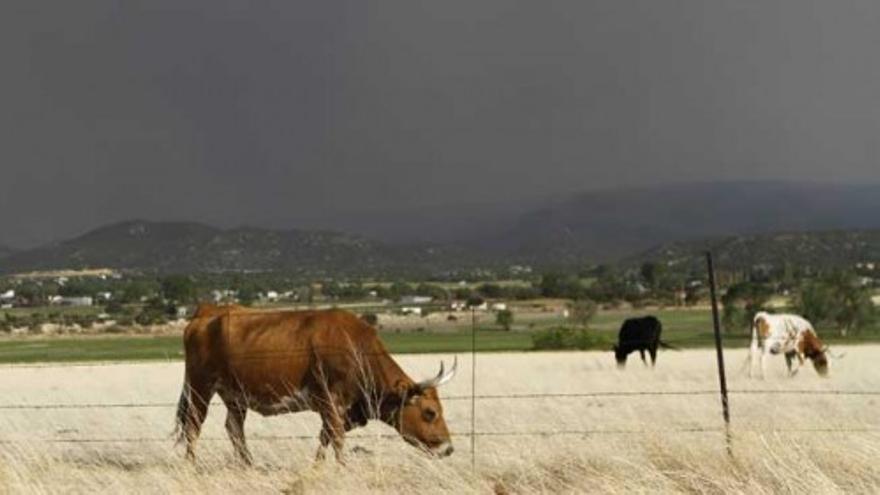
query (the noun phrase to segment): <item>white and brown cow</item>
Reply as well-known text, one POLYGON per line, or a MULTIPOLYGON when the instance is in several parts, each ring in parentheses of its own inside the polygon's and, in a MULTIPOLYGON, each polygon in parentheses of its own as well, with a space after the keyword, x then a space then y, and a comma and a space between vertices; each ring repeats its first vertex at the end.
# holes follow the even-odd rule
POLYGON ((806 358, 811 360, 817 373, 821 376, 828 376, 828 359, 826 355, 827 349, 818 337, 811 323, 801 316, 792 314, 772 314, 765 312, 758 312, 755 316, 752 323, 752 337, 748 364, 750 378, 753 373, 754 365, 760 349, 760 377, 764 378, 766 367, 766 360, 769 355, 784 354, 790 377, 796 374, 806 358), (792 364, 797 357, 798 367, 793 369, 792 364))

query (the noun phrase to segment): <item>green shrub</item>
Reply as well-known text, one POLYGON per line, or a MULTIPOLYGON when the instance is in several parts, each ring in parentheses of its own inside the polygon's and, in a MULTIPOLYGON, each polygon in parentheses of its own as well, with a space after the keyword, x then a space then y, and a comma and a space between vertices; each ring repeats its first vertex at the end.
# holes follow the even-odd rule
POLYGON ((121 302, 117 300, 111 300, 105 305, 104 310, 107 314, 114 315, 124 313, 125 309, 121 302))
POLYGON ((514 321, 514 317, 513 313, 509 310, 504 309, 497 312, 496 317, 496 323, 500 326, 506 331, 510 331, 512 325, 514 321))
POLYGON ((533 349, 538 350, 563 350, 567 349, 576 350, 589 350, 598 349, 605 350, 610 348, 610 342, 602 335, 584 328, 557 327, 538 332, 532 336, 533 349))
POLYGON ((115 319, 116 326, 127 327, 131 327, 135 322, 133 316, 129 315, 123 315, 115 319))
POLYGON ((167 316, 164 312, 149 308, 145 308, 133 319, 136 323, 143 326, 154 325, 159 325, 167 323, 167 316))

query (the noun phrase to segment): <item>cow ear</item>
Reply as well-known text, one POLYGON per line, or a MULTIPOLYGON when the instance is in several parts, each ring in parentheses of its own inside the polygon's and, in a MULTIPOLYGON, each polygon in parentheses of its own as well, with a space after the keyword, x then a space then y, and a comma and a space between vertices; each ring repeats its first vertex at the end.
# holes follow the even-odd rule
POLYGON ((403 380, 399 380, 394 383, 394 385, 391 389, 394 394, 402 398, 407 396, 409 392, 410 385, 403 380))
POLYGON ((394 393, 401 398, 401 400, 408 402, 411 398, 422 395, 423 390, 416 384, 408 383, 403 380, 398 380, 395 384, 394 388, 394 393))
POLYGON ((424 392, 424 390, 417 384, 411 387, 410 387, 407 393, 408 400, 410 398, 421 396, 424 392))

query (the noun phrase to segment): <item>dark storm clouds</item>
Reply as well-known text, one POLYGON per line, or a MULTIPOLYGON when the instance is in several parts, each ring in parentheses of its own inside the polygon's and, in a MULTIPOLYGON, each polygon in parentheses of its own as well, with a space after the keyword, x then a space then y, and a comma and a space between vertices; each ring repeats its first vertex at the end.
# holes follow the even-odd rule
POLYGON ((872 1, 633 1, 623 0, 555 2, 491 0, 305 2, 283 1, 59 1, 5 0, 0 8, 0 133, 0 210, 3 220, 0 243, 26 244, 69 235, 108 221, 130 218, 190 219, 228 225, 348 227, 349 213, 465 202, 500 201, 602 187, 682 181, 751 178, 877 181, 880 127, 880 5, 872 1))

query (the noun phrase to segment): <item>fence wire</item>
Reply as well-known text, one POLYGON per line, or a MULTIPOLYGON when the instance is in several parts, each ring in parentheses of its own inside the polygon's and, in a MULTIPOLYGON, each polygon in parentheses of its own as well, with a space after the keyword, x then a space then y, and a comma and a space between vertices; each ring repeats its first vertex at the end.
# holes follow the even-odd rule
MULTIPOLYGON (((577 399, 582 398, 623 398, 649 396, 717 396, 719 392, 715 390, 698 390, 696 391, 619 391, 597 392, 552 393, 496 394, 485 394, 473 396, 477 400, 486 401, 499 400, 577 399)), ((126 409, 149 408, 168 408, 177 406, 177 402, 145 402, 141 403, 60 403, 38 404, 0 404, 0 410, 52 410, 75 409, 126 409)), ((805 389, 791 390, 741 389, 739 390, 730 390, 729 394, 750 395, 821 395, 844 396, 880 396, 880 391, 813 390, 805 389)), ((471 395, 460 395, 456 396, 441 397, 441 401, 458 401, 471 400, 471 395)), ((223 402, 212 402, 211 406, 223 405, 223 402)))
MULTIPOLYGON (((476 437, 502 437, 513 438, 518 437, 593 436, 615 436, 638 435, 655 436, 659 434, 727 434, 723 427, 692 427, 655 430, 600 429, 536 431, 482 431, 473 433, 465 432, 452 436, 465 438, 476 437)), ((124 437, 114 438, 23 439, 0 439, 0 445, 10 445, 39 443, 50 444, 122 444, 173 443, 171 437, 124 437)), ((880 434, 880 428, 866 427, 856 428, 783 428, 770 431, 753 429, 743 429, 733 428, 731 434, 747 433, 763 434, 794 433, 827 434, 880 434)), ((318 441, 318 434, 304 435, 248 436, 248 442, 318 441)), ((400 439, 400 434, 377 434, 373 435, 346 435, 346 440, 385 439, 400 439)), ((200 437, 198 442, 226 442, 230 440, 225 437, 200 437)))

